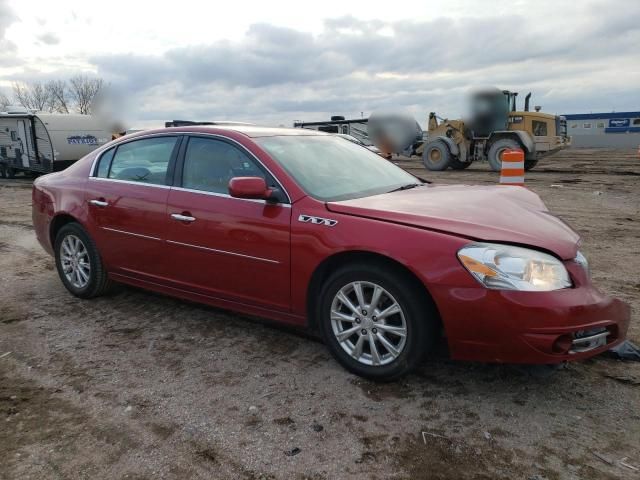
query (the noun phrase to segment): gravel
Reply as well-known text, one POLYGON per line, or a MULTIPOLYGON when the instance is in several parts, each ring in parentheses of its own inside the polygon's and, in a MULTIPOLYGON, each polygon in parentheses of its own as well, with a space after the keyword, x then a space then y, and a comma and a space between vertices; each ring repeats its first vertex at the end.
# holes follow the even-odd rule
MULTIPOLYGON (((300 479, 366 478, 497 479, 583 479, 640 478, 640 473, 622 465, 640 466, 640 364, 599 358, 557 369, 453 362, 439 357, 427 361, 416 373, 392 384, 375 384, 351 375, 338 366, 322 344, 298 332, 227 312, 128 288, 89 302, 70 297, 59 282, 53 263, 36 242, 30 220, 30 183, 15 179, 0 182, 0 478, 183 479, 193 478, 300 479)), ((543 160, 527 177, 527 185, 540 194, 551 209, 581 232, 595 282, 605 291, 631 303, 634 316, 629 338, 639 344, 640 269, 639 248, 640 163, 633 152, 574 151, 543 160)), ((400 165, 428 178, 447 183, 495 183, 498 178, 483 164, 464 171, 428 173, 414 160, 400 165)))

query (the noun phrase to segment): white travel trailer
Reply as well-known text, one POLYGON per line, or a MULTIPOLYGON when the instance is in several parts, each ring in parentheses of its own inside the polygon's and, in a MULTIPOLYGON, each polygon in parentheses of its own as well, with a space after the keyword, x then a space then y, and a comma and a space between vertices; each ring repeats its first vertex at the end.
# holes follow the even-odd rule
POLYGON ((302 122, 294 122, 294 128, 301 128, 317 130, 329 133, 350 135, 368 146, 373 144, 368 134, 368 118, 354 119, 347 119, 343 116, 332 116, 330 121, 302 122))
POLYGON ((0 113, 0 176, 11 178, 18 172, 39 174, 62 170, 74 162, 112 139, 112 134, 98 118, 86 115, 64 115, 17 112, 13 113, 0 113))

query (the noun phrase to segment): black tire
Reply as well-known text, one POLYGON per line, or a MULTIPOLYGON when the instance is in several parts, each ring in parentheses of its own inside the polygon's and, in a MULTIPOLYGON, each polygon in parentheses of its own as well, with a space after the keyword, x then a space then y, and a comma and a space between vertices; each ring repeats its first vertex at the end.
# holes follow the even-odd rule
POLYGON ((517 150, 522 150, 522 148, 518 142, 512 139, 508 138, 503 138, 496 141, 492 143, 490 147, 487 155, 490 166, 493 171, 500 172, 502 163, 501 156, 504 150, 510 149, 517 150))
POLYGON ((2 164, 0 164, 0 178, 7 178, 6 167, 7 169, 6 165, 2 164))
POLYGON ((423 162, 426 168, 431 171, 442 171, 447 169, 450 165, 452 156, 447 145, 443 141, 439 140, 430 143, 426 145, 423 154, 423 162))
POLYGON ((534 159, 536 160, 525 160, 524 165, 525 172, 526 171, 528 171, 534 168, 538 163, 538 159, 534 159))
MULTIPOLYGON (((392 381, 411 371, 434 346, 439 324, 436 309, 425 293, 409 275, 392 266, 360 263, 346 266, 336 271, 326 282, 321 291, 318 312, 318 324, 324 340, 332 354, 341 365, 354 374, 377 381, 392 381), (341 302, 336 297, 343 288, 348 288, 354 282, 363 282, 363 295, 367 301, 372 302, 374 284, 384 289, 385 293, 381 295, 378 308, 358 317, 341 302), (331 312, 335 300, 340 307, 348 310, 354 321, 340 321, 344 329, 357 328, 358 332, 340 342, 336 336, 331 312), (362 353, 370 357, 369 361, 373 363, 373 355, 369 338, 373 339, 375 349, 380 355, 381 365, 361 363, 368 361, 360 354, 361 362, 349 354, 344 348, 354 348, 362 335, 362 353), (380 310, 392 305, 394 301, 399 305, 402 313, 390 315, 384 320, 375 317, 375 313, 380 314, 380 310), (383 326, 392 327, 399 324, 405 328, 406 335, 405 339, 383 330, 383 326), (381 335, 399 349, 395 356, 379 341, 377 335, 381 335), (392 342, 403 342, 401 348, 392 342)), ((355 290, 350 298, 355 298, 355 290)))
POLYGON ((97 297, 107 293, 114 283, 109 278, 95 244, 83 227, 77 223, 73 222, 65 225, 60 229, 56 236, 54 247, 56 265, 59 276, 63 284, 68 291, 75 296, 85 299, 97 297), (88 255, 89 265, 89 269, 88 280, 85 285, 79 286, 74 285, 65 273, 62 260, 63 242, 68 237, 74 237, 80 240, 88 255))
POLYGON ((450 167, 454 170, 463 170, 467 168, 471 165, 471 162, 462 162, 456 159, 457 158, 452 158, 450 163, 450 167))
POLYGON ((14 179, 15 177, 15 169, 12 167, 7 166, 5 170, 5 178, 10 179, 14 179))

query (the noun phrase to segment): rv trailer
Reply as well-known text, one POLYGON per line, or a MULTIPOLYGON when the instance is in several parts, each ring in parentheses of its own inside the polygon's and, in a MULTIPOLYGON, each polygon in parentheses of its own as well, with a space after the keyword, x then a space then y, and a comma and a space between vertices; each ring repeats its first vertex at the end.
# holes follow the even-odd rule
POLYGON ((11 178, 18 172, 24 172, 28 174, 42 174, 61 170, 112 139, 112 134, 98 118, 86 115, 64 115, 18 112, 14 113, 0 113, 0 177, 11 178))
POLYGON ((374 145, 369 137, 367 128, 368 118, 354 119, 346 119, 342 116, 332 116, 330 121, 304 122, 294 122, 294 128, 312 129, 329 133, 350 135, 359 140, 367 146, 374 145))

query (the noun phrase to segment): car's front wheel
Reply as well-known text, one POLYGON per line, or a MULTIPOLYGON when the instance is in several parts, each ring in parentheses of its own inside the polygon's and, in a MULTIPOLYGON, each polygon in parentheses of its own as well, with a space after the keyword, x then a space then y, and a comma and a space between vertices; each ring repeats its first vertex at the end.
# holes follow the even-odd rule
POLYGON ((320 313, 323 337, 334 357, 351 372, 370 379, 385 381, 396 379, 413 369, 434 344, 437 330, 437 314, 425 294, 408 275, 391 267, 361 264, 344 268, 336 272, 327 282, 322 292, 320 313))
POLYGON ((80 298, 92 298, 104 294, 111 286, 111 282, 103 265, 98 251, 93 241, 81 225, 77 223, 68 223, 62 227, 56 235, 55 244, 55 257, 57 270, 62 282, 69 292, 80 298))

